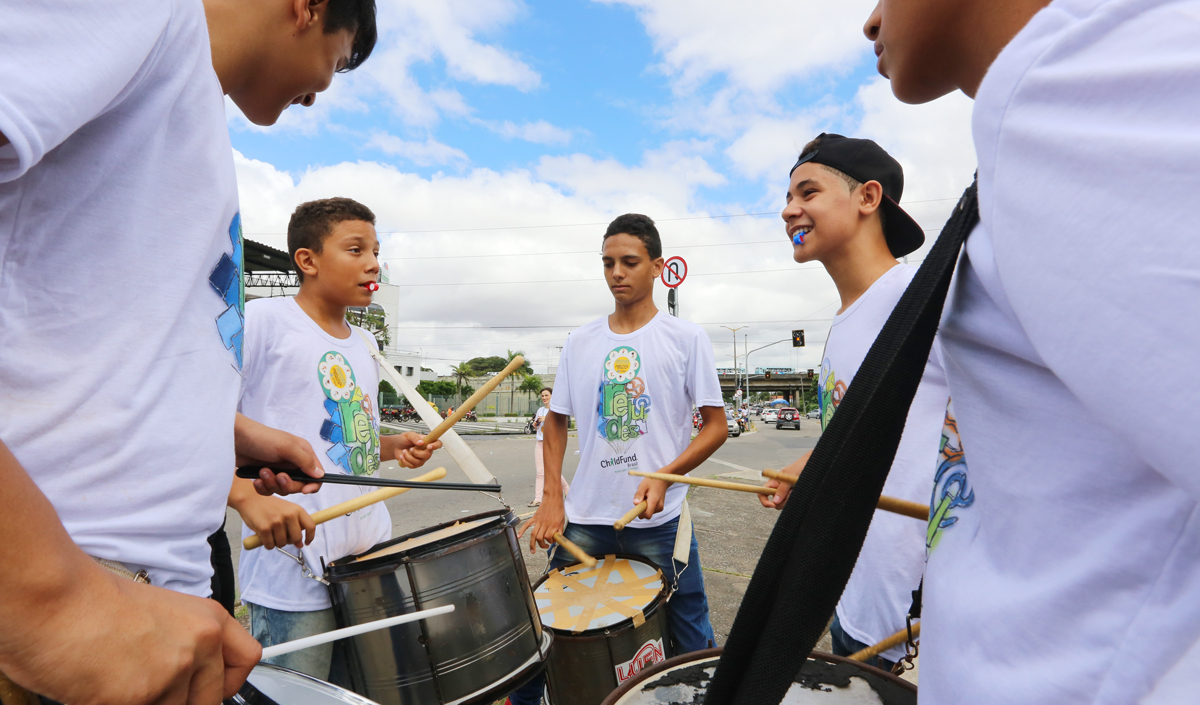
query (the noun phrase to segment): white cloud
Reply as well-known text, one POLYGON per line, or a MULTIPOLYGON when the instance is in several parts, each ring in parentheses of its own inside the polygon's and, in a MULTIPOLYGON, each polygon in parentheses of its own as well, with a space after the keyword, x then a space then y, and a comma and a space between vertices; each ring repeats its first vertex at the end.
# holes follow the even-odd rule
POLYGON ((507 139, 518 139, 537 144, 548 145, 565 145, 570 143, 574 136, 574 131, 558 127, 544 120, 519 124, 508 121, 500 122, 479 120, 478 123, 507 139))
POLYGON ((368 142, 366 146, 375 148, 387 154, 400 157, 419 167, 438 166, 459 162, 468 162, 468 157, 464 152, 429 137, 424 141, 408 141, 387 133, 375 133, 368 142))
POLYGON ((663 60, 660 68, 676 81, 677 90, 686 93, 716 74, 725 74, 732 85, 751 92, 772 92, 793 79, 811 77, 819 70, 844 70, 871 49, 860 30, 875 4, 874 0, 760 0, 753 2, 730 2, 726 0, 595 0, 599 2, 628 5, 636 9, 663 60))

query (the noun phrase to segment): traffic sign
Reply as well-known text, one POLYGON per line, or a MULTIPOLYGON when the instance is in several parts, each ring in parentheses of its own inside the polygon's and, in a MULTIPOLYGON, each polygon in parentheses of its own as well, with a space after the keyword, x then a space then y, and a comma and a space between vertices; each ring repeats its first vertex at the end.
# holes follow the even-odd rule
POLYGON ((687 274, 687 265, 683 258, 678 256, 674 256, 666 260, 661 276, 661 279, 664 285, 670 288, 674 288, 682 284, 687 274))

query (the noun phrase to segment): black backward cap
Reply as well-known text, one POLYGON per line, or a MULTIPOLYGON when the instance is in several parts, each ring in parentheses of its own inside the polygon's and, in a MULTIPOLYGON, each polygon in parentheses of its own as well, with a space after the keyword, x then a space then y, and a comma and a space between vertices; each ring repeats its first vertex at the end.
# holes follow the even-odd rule
POLYGON ((881 184, 884 196, 881 207, 886 214, 884 221, 884 235, 890 251, 897 258, 917 250, 924 242, 924 233, 919 224, 898 205, 903 193, 904 183, 903 169, 898 162, 872 140, 851 138, 836 134, 823 133, 816 138, 814 149, 801 155, 789 174, 804 163, 812 162, 833 168, 862 183, 875 180, 881 184))

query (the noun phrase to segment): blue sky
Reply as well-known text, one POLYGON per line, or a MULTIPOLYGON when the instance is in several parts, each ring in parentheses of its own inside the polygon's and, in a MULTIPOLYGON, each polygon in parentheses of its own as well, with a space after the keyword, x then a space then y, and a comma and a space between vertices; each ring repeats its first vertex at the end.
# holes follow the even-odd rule
POLYGON ((251 126, 229 105, 247 236, 280 247, 289 211, 302 200, 337 195, 359 198, 378 212, 383 256, 404 290, 409 325, 394 332, 406 348, 421 351, 439 371, 461 359, 518 348, 551 347, 566 331, 612 309, 594 253, 603 224, 624 211, 644 212, 659 221, 667 253, 688 257, 692 277, 681 290, 685 316, 706 325, 719 358, 732 353, 725 325, 750 324, 751 344, 773 341, 793 327, 805 327, 815 345, 797 352, 778 345, 751 365, 814 367, 838 297, 823 270, 791 261, 779 218, 788 167, 804 142, 824 130, 874 137, 905 164, 909 210, 930 230, 938 227, 975 166, 969 138, 969 100, 958 94, 925 106, 905 106, 892 98, 859 27, 874 3, 850 0, 834 5, 804 0, 734 4, 712 0, 527 1, 509 0, 379 0, 380 44, 362 69, 339 77, 312 109, 291 108, 273 128, 251 126), (513 325, 547 326, 541 330, 493 328, 513 325), (731 219, 710 216, 748 213, 769 214, 731 219))

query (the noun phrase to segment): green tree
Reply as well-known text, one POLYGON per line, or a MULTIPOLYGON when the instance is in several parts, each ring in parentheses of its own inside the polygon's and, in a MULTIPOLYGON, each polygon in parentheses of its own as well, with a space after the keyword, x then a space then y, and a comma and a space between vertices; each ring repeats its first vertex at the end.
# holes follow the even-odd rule
POLYGON ((441 380, 437 381, 423 380, 417 385, 416 389, 421 395, 427 399, 432 396, 452 396, 457 392, 454 383, 441 380))
POLYGON ((506 358, 498 356, 493 356, 489 357, 479 357, 473 358, 465 363, 469 367, 475 371, 476 375, 499 372, 505 368, 511 358, 506 358))
MULTIPOLYGON (((510 376, 510 412, 514 411, 514 398, 517 387, 516 380, 520 379, 524 380, 533 374, 532 366, 526 360, 522 366, 513 371, 510 376)), ((523 356, 523 351, 506 350, 506 355, 505 368, 517 356, 523 356)))
POLYGON ((390 335, 383 310, 373 311, 367 308, 347 310, 345 316, 347 322, 365 329, 373 335, 378 343, 381 350, 385 349, 390 343, 390 335))
POLYGON ((462 399, 462 388, 468 378, 476 376, 475 370, 467 363, 462 363, 452 368, 451 373, 455 377, 456 391, 460 404, 462 399))

